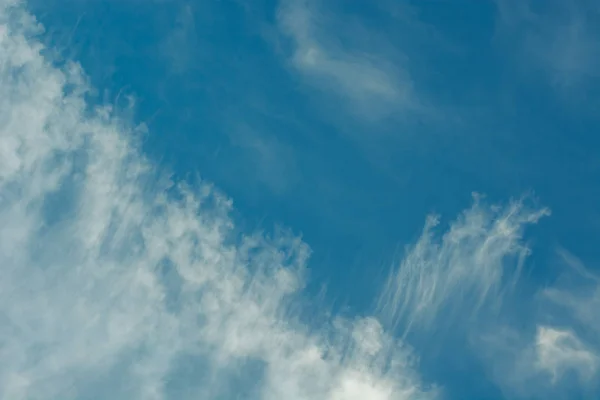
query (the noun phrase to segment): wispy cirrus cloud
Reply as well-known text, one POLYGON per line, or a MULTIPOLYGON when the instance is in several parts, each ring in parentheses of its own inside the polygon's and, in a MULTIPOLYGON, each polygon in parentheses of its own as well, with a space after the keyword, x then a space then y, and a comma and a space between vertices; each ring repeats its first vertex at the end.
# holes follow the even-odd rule
MULTIPOLYGON (((300 171, 297 164, 296 155, 294 149, 286 143, 283 142, 273 135, 269 136, 263 132, 259 132, 248 125, 237 123, 232 125, 228 131, 231 145, 236 148, 242 150, 243 154, 241 159, 248 159, 247 165, 253 166, 256 179, 273 194, 280 196, 284 194, 295 185, 300 175, 300 171)), ((239 175, 239 171, 235 175, 239 175)))
POLYGON ((527 70, 541 71, 552 85, 562 90, 577 88, 582 89, 592 81, 596 82, 599 77, 600 57, 600 9, 594 1, 580 0, 567 3, 563 2, 551 1, 538 4, 532 1, 498 0, 498 35, 503 40, 507 40, 513 50, 517 47, 516 61, 527 70))
POLYGON ((551 382, 555 384, 560 380, 567 370, 571 369, 576 371, 582 379, 589 380, 596 372, 599 360, 597 355, 576 336, 572 331, 543 326, 539 326, 537 330, 535 345, 536 349, 536 367, 548 373, 552 376, 551 382))
POLYGON ((366 117, 385 116, 392 112, 402 113, 415 111, 420 108, 418 97, 414 90, 414 83, 410 76, 406 57, 387 43, 382 43, 368 27, 354 25, 351 18, 344 19, 333 11, 325 9, 324 5, 313 1, 293 0, 282 0, 278 12, 278 22, 280 31, 291 40, 291 54, 289 60, 291 67, 302 75, 317 88, 335 93, 340 97, 351 102, 353 114, 366 117), (371 43, 366 37, 371 37, 371 43))
POLYGON ((388 279, 379 302, 380 310, 402 331, 407 332, 411 330, 422 331, 447 328, 449 324, 462 323, 476 316, 483 307, 487 307, 486 312, 500 304, 507 290, 515 285, 529 250, 523 242, 524 228, 550 213, 546 208, 528 209, 522 200, 515 201, 505 207, 484 205, 476 195, 475 203, 450 225, 450 229, 438 239, 434 229, 439 220, 436 216, 430 217, 419 240, 407 250, 407 254, 397 268, 393 269, 388 279))
POLYGON ((566 267, 561 279, 551 287, 545 288, 540 291, 540 300, 549 310, 544 317, 556 326, 556 330, 550 331, 547 342, 549 348, 543 364, 552 374, 554 381, 559 380, 570 371, 574 371, 577 375, 581 385, 596 390, 600 389, 597 383, 600 375, 600 277, 589 271, 579 259, 561 247, 558 254, 566 267))
POLYGON ((597 338, 599 310, 597 299, 599 279, 587 272, 577 259, 564 251, 560 254, 568 265, 566 283, 536 290, 521 290, 522 271, 531 251, 524 238, 525 229, 551 213, 547 208, 529 206, 526 198, 513 201, 506 205, 488 205, 476 195, 474 205, 449 224, 449 229, 442 234, 436 234, 439 217, 431 216, 416 243, 408 247, 400 263, 392 269, 380 296, 378 306, 384 320, 421 354, 433 363, 440 362, 455 371, 467 359, 482 369, 484 377, 495 383, 507 398, 571 398, 575 395, 593 399, 598 390, 596 383, 600 359, 600 343, 597 338))
POLYGON ((600 333, 600 321, 598 318, 600 307, 600 277, 588 271, 584 264, 576 257, 564 249, 559 249, 558 253, 564 264, 567 267, 561 280, 556 285, 546 288, 541 291, 541 297, 567 311, 572 323, 577 322, 584 328, 600 333))
POLYGON ((387 334, 374 318, 339 318, 325 326, 311 326, 296 319, 288 307, 303 284, 302 274, 309 252, 308 247, 290 234, 278 231, 269 237, 253 233, 236 240, 228 212, 232 203, 206 183, 193 188, 168 183, 140 153, 136 142, 137 130, 108 106, 95 106, 85 101, 88 87, 78 65, 57 66, 44 58, 38 37, 40 28, 19 2, 0 1, 0 175, 0 264, 3 278, 0 283, 0 397, 14 399, 46 398, 77 399, 94 397, 138 399, 195 398, 316 399, 423 399, 435 397, 435 390, 424 390, 412 365, 410 351, 387 334))
POLYGON ((600 388, 597 384, 600 364, 600 345, 597 320, 600 314, 596 297, 598 290, 598 279, 584 268, 581 262, 561 248, 559 254, 567 267, 561 279, 549 287, 541 288, 531 299, 520 299, 520 304, 526 301, 535 306, 521 319, 513 320, 513 324, 498 324, 480 336, 474 339, 476 348, 487 363, 491 376, 509 397, 542 399, 547 398, 568 399, 576 397, 587 399, 596 398, 600 388))
POLYGON ((541 399, 552 398, 561 399, 578 398, 591 399, 596 397, 598 389, 593 378, 597 373, 598 355, 590 344, 585 342, 567 325, 555 326, 542 323, 539 315, 528 315, 529 321, 520 321, 518 326, 498 325, 488 332, 473 339, 473 349, 483 361, 483 365, 489 379, 494 382, 501 388, 505 398, 524 399, 541 399))
POLYGON ((174 27, 159 44, 160 50, 167 61, 170 69, 173 73, 178 74, 186 72, 193 64, 190 59, 195 50, 199 45, 195 36, 195 26, 196 22, 194 17, 192 5, 186 3, 178 12, 174 27))

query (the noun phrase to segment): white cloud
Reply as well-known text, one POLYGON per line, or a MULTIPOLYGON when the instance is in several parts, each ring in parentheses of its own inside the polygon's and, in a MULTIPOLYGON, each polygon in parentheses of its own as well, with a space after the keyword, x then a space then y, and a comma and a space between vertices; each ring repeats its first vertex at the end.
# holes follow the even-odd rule
POLYGON ((538 324, 539 316, 530 316, 529 320, 522 321, 519 328, 499 324, 485 334, 475 338, 474 349, 484 362, 488 378, 497 384, 504 394, 505 398, 516 399, 547 399, 594 398, 595 389, 592 377, 596 373, 598 356, 570 329, 538 324))
MULTIPOLYGON (((86 101, 86 80, 78 65, 55 66, 41 55, 42 46, 35 38, 41 31, 32 18, 18 3, 0 0, 0 147, 0 360, 0 397, 14 399, 76 398, 151 399, 221 398, 354 400, 367 398, 376 400, 437 398, 436 388, 423 388, 412 351, 392 337, 375 318, 338 318, 320 327, 305 323, 289 310, 303 284, 302 274, 311 250, 290 233, 278 231, 270 236, 251 234, 239 238, 229 214, 231 202, 205 182, 193 188, 170 184, 139 152, 135 138, 140 132, 110 107, 94 107, 86 101)), ((528 249, 523 242, 523 229, 549 213, 546 209, 528 209, 520 200, 503 207, 486 207, 479 199, 440 238, 433 231, 438 219, 430 218, 421 237, 391 275, 380 299, 381 311, 402 330, 430 331, 457 322, 468 330, 484 309, 491 314, 517 279, 528 249)), ((593 278, 587 286, 560 287, 545 290, 542 297, 573 312, 571 324, 546 324, 533 317, 531 324, 536 330, 531 336, 508 329, 486 341, 497 383, 519 389, 516 393, 539 394, 543 384, 572 370, 589 381, 597 373, 599 344, 589 332, 598 335, 598 281, 593 278)), ((243 142, 239 144, 263 151, 262 144, 243 142)))
POLYGON ((435 391, 422 390, 408 350, 384 332, 373 318, 342 319, 321 328, 304 325, 286 311, 288 302, 302 286, 302 271, 310 251, 299 239, 278 231, 271 238, 251 234, 237 241, 229 214, 230 202, 205 183, 194 189, 166 183, 138 151, 135 141, 136 129, 115 116, 111 107, 93 107, 84 100, 87 87, 78 65, 59 68, 40 55, 39 28, 21 4, 0 0, 0 231, 0 397, 14 399, 124 398, 131 399, 239 398, 274 399, 422 399, 434 397, 435 391))
MULTIPOLYGON (((474 205, 449 225, 449 229, 439 237, 434 230, 440 220, 434 216, 429 218, 422 234, 413 246, 408 247, 400 264, 392 270, 379 300, 379 307, 384 317, 418 350, 449 364, 449 369, 458 368, 462 361, 473 356, 481 362, 483 373, 502 390, 507 398, 566 398, 582 394, 597 393, 593 378, 597 376, 600 343, 597 339, 599 310, 596 292, 580 281, 567 288, 544 288, 540 296, 516 289, 524 263, 530 252, 523 238, 525 228, 550 213, 546 208, 527 208, 525 199, 514 201, 505 206, 488 206, 476 195, 474 205), (571 318, 548 306, 548 299, 569 309, 571 318)), ((596 287, 597 281, 570 257, 571 268, 596 287)))
POLYGON ((599 279, 585 269, 582 262, 562 248, 559 253, 567 268, 561 278, 551 286, 541 289, 532 299, 522 298, 516 304, 531 303, 531 311, 509 324, 499 322, 483 335, 474 338, 475 347, 489 367, 492 379, 496 381, 510 397, 525 398, 587 398, 596 398, 599 389, 597 376, 600 359, 600 340, 598 340, 600 309, 597 297, 599 279))
POLYGON ((373 48, 366 49, 361 46, 353 47, 352 35, 369 35, 368 30, 359 29, 355 26, 340 24, 340 18, 328 17, 315 2, 304 0, 282 0, 278 14, 279 29, 292 40, 293 49, 291 59, 292 66, 319 87, 339 93, 341 97, 351 100, 357 106, 352 110, 365 116, 384 115, 392 111, 415 111, 419 106, 413 90, 413 84, 405 65, 405 60, 392 52, 379 53, 373 48))
POLYGON ((515 284, 529 250, 522 241, 523 231, 526 225, 534 223, 550 212, 546 208, 531 210, 525 207, 523 201, 515 201, 504 207, 486 207, 476 195, 474 205, 452 223, 448 231, 439 240, 433 231, 438 222, 438 217, 430 217, 421 236, 414 246, 410 247, 401 263, 390 275, 379 301, 381 311, 403 331, 448 328, 448 324, 464 323, 479 315, 479 310, 486 305, 488 313, 502 301, 503 294, 515 284))
POLYGON ((562 330, 544 326, 540 326, 537 331, 536 340, 536 367, 551 374, 553 383, 557 382, 567 370, 572 369, 578 372, 579 376, 585 380, 590 378, 595 374, 598 363, 598 358, 573 332, 566 330, 562 330))
MULTIPOLYGON (((579 337, 573 329, 565 327, 556 327, 537 323, 535 333, 530 336, 527 332, 508 328, 501 329, 483 338, 481 352, 486 356, 492 377, 510 397, 543 399, 552 396, 556 398, 571 398, 584 393, 592 393, 596 390, 593 377, 597 375, 599 358, 594 348, 579 337)), ((533 316, 530 322, 534 324, 539 320, 539 316, 533 316)))
MULTIPOLYGON (((559 306, 567 311, 571 323, 578 323, 583 328, 591 330, 600 333, 600 278, 588 271, 581 261, 564 249, 560 249, 558 253, 568 268, 559 282, 552 287, 546 288, 541 291, 542 299, 559 306)), ((596 343, 600 348, 600 339, 596 343)))
POLYGON ((576 371, 580 379, 588 386, 594 386, 592 377, 598 377, 600 357, 600 278, 586 268, 583 262, 566 250, 561 248, 558 252, 566 268, 561 278, 552 286, 541 290, 539 298, 544 307, 549 310, 546 314, 552 314, 552 320, 559 322, 561 326, 565 326, 569 329, 545 331, 546 344, 542 363, 554 376, 559 378, 566 371, 571 370, 576 371))

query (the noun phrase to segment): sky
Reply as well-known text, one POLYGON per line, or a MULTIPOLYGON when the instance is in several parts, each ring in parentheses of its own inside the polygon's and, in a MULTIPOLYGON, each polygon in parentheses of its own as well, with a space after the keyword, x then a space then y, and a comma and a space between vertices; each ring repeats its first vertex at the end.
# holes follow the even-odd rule
POLYGON ((0 0, 0 395, 2 399, 183 399, 327 400, 600 399, 600 27, 600 5, 595 0, 368 1, 342 0, 0 0))

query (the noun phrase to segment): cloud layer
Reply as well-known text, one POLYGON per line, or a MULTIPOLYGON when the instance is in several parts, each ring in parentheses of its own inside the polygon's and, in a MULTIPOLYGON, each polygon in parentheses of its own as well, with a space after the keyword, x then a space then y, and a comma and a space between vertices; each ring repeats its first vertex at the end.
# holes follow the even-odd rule
MULTIPOLYGON (((573 276, 528 297, 514 293, 523 265, 530 250, 524 240, 524 229, 550 213, 546 208, 528 208, 523 200, 503 206, 488 206, 478 198, 440 237, 435 233, 438 217, 428 218, 423 233, 390 274, 374 316, 307 318, 295 311, 306 304, 301 294, 310 248, 292 233, 279 229, 269 234, 240 232, 230 216, 231 201, 205 181, 190 185, 171 182, 142 155, 138 147, 146 128, 134 125, 110 105, 97 105, 79 65, 54 59, 42 43, 42 29, 19 1, 0 0, 0 155, 0 397, 12 399, 186 399, 205 398, 236 399, 410 400, 442 398, 447 382, 426 383, 419 359, 422 343, 410 341, 410 332, 426 337, 441 330, 443 346, 461 335, 469 345, 459 350, 477 355, 489 378, 510 398, 542 398, 575 393, 592 398, 599 367, 599 281, 566 252, 561 253, 573 276), (534 302, 538 307, 521 315, 504 305, 516 299, 534 302)), ((297 42, 293 63, 299 68, 315 71, 360 98, 366 93, 394 97, 401 88, 384 72, 313 43, 311 17, 304 14, 299 2, 282 11, 282 22, 297 42), (376 79, 363 80, 363 72, 376 79)))
POLYGON ((204 182, 193 188, 168 184, 139 153, 136 141, 144 131, 117 117, 109 106, 94 106, 86 101, 87 85, 77 64, 58 65, 43 56, 46 51, 36 38, 42 30, 21 6, 2 1, 0 8, 1 89, 0 224, 0 262, 3 277, 0 287, 0 359, 0 397, 13 399, 70 398, 125 398, 129 399, 202 398, 313 399, 429 399, 434 393, 421 388, 407 349, 394 341, 374 318, 340 319, 316 328, 299 321, 288 309, 302 284, 302 271, 309 253, 307 246, 287 232, 277 232, 269 237, 258 234, 237 237, 229 216, 230 202, 204 182))

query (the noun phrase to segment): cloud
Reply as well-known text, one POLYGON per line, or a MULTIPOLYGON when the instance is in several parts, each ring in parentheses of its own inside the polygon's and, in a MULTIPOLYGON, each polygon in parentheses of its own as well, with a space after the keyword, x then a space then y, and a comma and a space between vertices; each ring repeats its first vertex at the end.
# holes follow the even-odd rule
MULTIPOLYGON (((571 323, 579 323, 581 328, 600 333, 600 278, 588 271, 581 261, 564 249, 560 249, 558 253, 564 263, 568 268, 564 273, 562 278, 557 284, 552 287, 546 288, 540 292, 542 299, 560 307, 566 311, 571 323)), ((600 348, 600 339, 597 344, 600 348)))
MULTIPOLYGON (((242 157, 237 157, 238 161, 254 170, 254 179, 269 189, 271 193, 280 196, 284 194, 295 185, 300 175, 300 171, 296 160, 296 156, 293 148, 273 135, 268 135, 253 128, 249 125, 237 122, 229 125, 228 135, 232 146, 244 151, 242 157)), ((238 180, 239 169, 235 173, 238 180)))
POLYGON ((536 366, 540 369, 546 371, 551 374, 553 383, 556 383, 568 369, 576 370, 581 377, 586 380, 590 378, 594 375, 597 369, 598 357, 589 349, 582 342, 574 333, 567 330, 561 330, 549 327, 541 326, 537 329, 536 342, 536 366))
POLYGON ((434 397, 437 390, 422 388, 410 350, 389 336, 374 318, 337 319, 319 327, 295 317, 290 309, 303 285, 303 273, 310 251, 306 245, 289 233, 235 235, 235 225, 228 215, 232 203, 206 182, 194 187, 170 183, 139 153, 137 141, 145 128, 133 126, 111 107, 88 103, 88 86, 79 65, 70 63, 60 66, 47 60, 38 38, 42 29, 18 2, 0 0, 0 179, 0 360, 0 397, 13 399, 50 398, 72 399, 97 398, 127 399, 206 398, 309 399, 347 400, 361 398, 382 399, 425 399, 434 397))
MULTIPOLYGON (((304 275, 310 253, 308 246, 288 231, 241 234, 230 217, 231 201, 205 181, 192 186, 171 182, 140 153, 138 143, 146 128, 134 125, 111 105, 93 105, 84 73, 77 64, 45 59, 40 27, 18 1, 0 1, 0 193, 0 397, 13 399, 56 398, 169 399, 215 398, 351 400, 355 399, 404 400, 440 398, 441 390, 423 383, 417 351, 385 329, 391 325, 404 333, 442 331, 441 343, 453 346, 451 331, 482 337, 493 327, 499 330, 475 342, 473 349, 456 346, 459 351, 480 351, 499 386, 522 397, 541 397, 574 388, 564 381, 573 370, 591 388, 598 369, 598 280, 586 273, 541 292, 538 300, 544 312, 527 314, 518 327, 504 323, 475 325, 510 311, 500 307, 512 291, 529 250, 523 240, 524 229, 549 213, 545 208, 527 207, 524 199, 501 206, 486 206, 479 197, 440 237, 434 231, 439 218, 428 218, 424 231, 390 275, 379 301, 381 315, 391 324, 381 323, 374 317, 334 317, 321 324, 293 312, 302 300, 304 275)), ((263 142, 241 141, 237 145, 263 151, 263 142)), ((573 257, 563 257, 576 271, 582 270, 573 257)))
POLYGON ((190 58, 191 55, 195 54, 195 49, 198 45, 195 35, 196 34, 195 21, 192 7, 186 3, 180 10, 177 16, 175 26, 160 43, 160 51, 167 61, 170 69, 173 73, 178 74, 186 72, 192 65, 190 58))
POLYGON ((490 380, 494 381, 502 390, 507 398, 545 399, 550 398, 562 399, 577 398, 596 398, 598 392, 597 377, 600 358, 597 343, 586 342, 579 336, 574 327, 563 321, 555 320, 555 326, 544 324, 542 316, 538 314, 519 321, 518 328, 516 324, 512 326, 498 324, 485 333, 473 338, 473 348, 484 362, 490 380))
POLYGON ((373 43, 365 47, 365 36, 376 36, 366 28, 351 24, 349 18, 347 24, 333 12, 328 13, 313 1, 299 0, 283 0, 278 11, 278 23, 280 31, 292 41, 292 48, 290 62, 292 67, 319 88, 336 93, 342 98, 352 101, 353 112, 371 117, 385 115, 392 111, 415 111, 418 107, 418 103, 404 57, 396 53, 380 42, 379 49, 373 47, 373 43))
POLYGON ((519 321, 519 327, 499 324, 484 334, 478 336, 473 339, 473 349, 484 362, 483 367, 489 380, 495 382, 502 391, 505 398, 518 399, 547 399, 594 398, 597 391, 592 378, 596 372, 598 358, 591 347, 586 344, 569 328, 562 328, 539 324, 539 316, 528 315, 529 319, 519 321))
POLYGON ((434 229, 440 219, 434 215, 429 218, 421 236, 414 245, 407 249, 406 255, 398 267, 392 270, 379 300, 379 309, 393 324, 406 334, 412 330, 423 333, 435 329, 444 329, 456 324, 462 324, 479 316, 479 311, 485 306, 489 312, 500 304, 505 293, 515 284, 529 250, 522 241, 524 228, 550 213, 546 208, 530 209, 525 206, 524 200, 515 201, 504 207, 497 206, 489 207, 481 203, 481 199, 476 195, 474 204, 450 225, 450 229, 441 238, 437 238, 434 229))
POLYGON ((538 350, 538 365, 552 374, 553 382, 561 378, 567 370, 575 371, 585 385, 590 385, 593 377, 597 376, 600 359, 600 321, 600 278, 588 271, 581 261, 566 250, 561 248, 558 253, 567 268, 560 279, 552 286, 541 290, 539 294, 540 301, 552 318, 547 318, 559 326, 568 328, 553 329, 539 328, 536 343, 538 350))
POLYGON ((596 323, 600 314, 596 297, 599 279, 585 269, 582 262, 562 248, 558 251, 566 267, 562 277, 551 286, 541 289, 531 298, 520 298, 516 304, 531 303, 530 311, 511 323, 501 322, 512 320, 506 318, 500 319, 482 334, 472 338, 474 348, 486 361, 491 377, 505 392, 507 396, 521 398, 596 398, 598 391, 597 379, 600 359, 600 342, 597 338, 600 326, 596 323))
POLYGON ((551 84, 557 88, 563 89, 580 88, 599 78, 600 56, 600 9, 593 2, 582 0, 567 3, 551 1, 540 7, 531 1, 498 0, 496 3, 499 11, 498 26, 500 37, 509 40, 511 50, 517 42, 518 62, 535 71, 542 71, 551 84))
MULTIPOLYGON (((551 213, 548 209, 530 206, 530 199, 522 198, 503 205, 487 205, 480 196, 475 195, 474 204, 448 225, 448 230, 439 235, 435 232, 440 217, 430 216, 421 235, 415 243, 407 248, 401 262, 391 270, 378 302, 378 308, 384 320, 420 353, 425 375, 429 377, 460 369, 464 362, 481 369, 481 378, 494 382, 507 398, 571 398, 578 395, 591 399, 597 392, 596 379, 600 358, 599 324, 598 279, 585 270, 581 262, 563 250, 561 255, 569 267, 565 274, 574 274, 580 278, 564 279, 563 283, 538 290, 522 290, 534 282, 522 282, 521 272, 531 252, 524 239, 525 229, 551 213)), ((458 398, 465 395, 449 383, 445 382, 458 398)))

